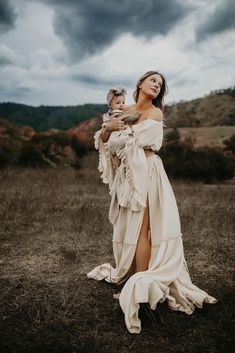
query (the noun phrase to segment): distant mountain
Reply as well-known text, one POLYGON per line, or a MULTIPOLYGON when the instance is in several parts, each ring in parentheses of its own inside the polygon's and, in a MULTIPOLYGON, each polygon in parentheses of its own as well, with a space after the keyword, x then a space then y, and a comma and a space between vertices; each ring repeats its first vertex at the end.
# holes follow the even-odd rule
MULTIPOLYGON (((166 124, 168 128, 177 127, 192 127, 215 126, 235 126, 235 86, 231 88, 212 92, 207 96, 189 101, 183 101, 167 106, 165 113, 166 124)), ((0 103, 0 117, 5 119, 18 125, 28 125, 39 131, 47 130, 53 128, 66 130, 77 125, 83 121, 93 117, 104 113, 107 109, 107 105, 103 104, 87 104, 75 106, 44 106, 34 107, 26 105, 13 103, 0 103)))
POLYGON ((0 117, 7 120, 20 126, 28 125, 39 131, 44 131, 53 128, 65 130, 78 124, 83 121, 95 116, 103 113, 107 110, 107 106, 104 104, 87 104, 75 106, 69 106, 65 107, 61 106, 44 106, 34 107, 22 104, 12 103, 0 103, 0 117))

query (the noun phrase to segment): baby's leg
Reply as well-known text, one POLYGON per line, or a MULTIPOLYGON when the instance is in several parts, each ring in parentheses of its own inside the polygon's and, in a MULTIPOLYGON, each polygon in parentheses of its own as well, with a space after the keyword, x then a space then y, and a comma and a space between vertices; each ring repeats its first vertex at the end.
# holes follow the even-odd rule
POLYGON ((117 170, 120 164, 120 159, 115 155, 116 156, 112 156, 112 166, 115 171, 117 170))

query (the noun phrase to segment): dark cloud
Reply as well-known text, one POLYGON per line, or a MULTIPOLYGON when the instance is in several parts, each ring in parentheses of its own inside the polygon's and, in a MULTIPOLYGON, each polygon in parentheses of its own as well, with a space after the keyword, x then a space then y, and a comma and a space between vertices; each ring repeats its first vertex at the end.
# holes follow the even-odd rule
POLYGON ((32 89, 25 86, 20 85, 16 85, 8 86, 6 84, 0 83, 0 102, 9 101, 19 101, 22 99, 26 99, 26 102, 30 94, 32 95, 32 89))
POLYGON ((178 0, 167 1, 165 0, 101 0, 70 0, 66 1, 58 0, 41 0, 53 6, 55 12, 54 23, 54 27, 56 32, 62 39, 64 43, 69 50, 71 57, 75 60, 97 53, 108 47, 118 38, 123 34, 130 33, 135 36, 150 39, 158 34, 166 34, 181 18, 185 16, 189 9, 178 0))
POLYGON ((14 64, 14 54, 12 50, 8 48, 5 44, 0 44, 0 67, 2 66, 6 66, 14 64))
POLYGON ((0 0, 0 34, 14 27, 15 22, 16 18, 16 13, 14 9, 9 0, 0 0))
POLYGON ((12 61, 9 59, 5 57, 0 55, 0 67, 3 66, 9 65, 12 64, 12 61))
POLYGON ((74 80, 79 82, 80 83, 84 83, 88 85, 94 86, 94 85, 98 86, 109 87, 115 86, 122 83, 122 84, 127 86, 134 82, 131 81, 126 79, 125 77, 119 78, 119 80, 115 80, 106 78, 98 78, 97 76, 90 74, 86 74, 83 73, 79 74, 73 75, 70 77, 74 80))
POLYGON ((198 27, 197 32, 196 30, 197 38, 198 40, 202 40, 211 35, 218 33, 223 32, 230 29, 235 28, 235 1, 233 0, 223 0, 222 2, 217 5, 213 14, 208 18, 206 22, 198 27))

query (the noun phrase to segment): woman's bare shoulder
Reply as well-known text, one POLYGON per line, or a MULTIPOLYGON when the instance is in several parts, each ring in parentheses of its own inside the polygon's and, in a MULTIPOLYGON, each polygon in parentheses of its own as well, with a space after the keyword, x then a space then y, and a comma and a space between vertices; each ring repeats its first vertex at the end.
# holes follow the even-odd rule
POLYGON ((132 113, 135 109, 135 104, 130 104, 132 105, 125 105, 124 109, 122 110, 128 113, 132 113))
POLYGON ((163 119, 163 114, 161 109, 157 107, 154 107, 149 114, 148 118, 158 121, 162 121, 163 119))

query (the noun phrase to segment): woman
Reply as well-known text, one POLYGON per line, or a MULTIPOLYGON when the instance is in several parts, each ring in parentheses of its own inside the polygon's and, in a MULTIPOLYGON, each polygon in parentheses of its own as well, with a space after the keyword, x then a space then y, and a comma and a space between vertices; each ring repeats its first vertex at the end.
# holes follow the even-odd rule
POLYGON ((103 182, 109 184, 111 199, 109 218, 113 226, 113 248, 116 265, 115 269, 108 263, 98 266, 87 274, 88 278, 99 280, 104 279, 109 282, 120 284, 126 281, 118 298, 125 317, 127 329, 132 333, 139 333, 141 329, 141 323, 138 317, 139 303, 149 303, 153 311, 159 302, 167 300, 170 308, 192 314, 196 306, 201 308, 203 303, 216 303, 216 299, 192 284, 184 256, 181 228, 177 205, 172 189, 160 158, 154 153, 161 148, 163 137, 163 98, 166 91, 166 83, 163 75, 156 71, 149 71, 142 76, 137 83, 134 95, 135 103, 127 108, 126 113, 131 114, 136 111, 142 114, 136 123, 131 126, 125 126, 121 118, 115 117, 110 120, 107 125, 95 134, 95 145, 99 152, 99 168, 103 182), (120 160, 120 164, 117 170, 112 169, 112 154, 113 150, 120 160), (111 138, 111 131, 122 131, 118 141, 111 138))

